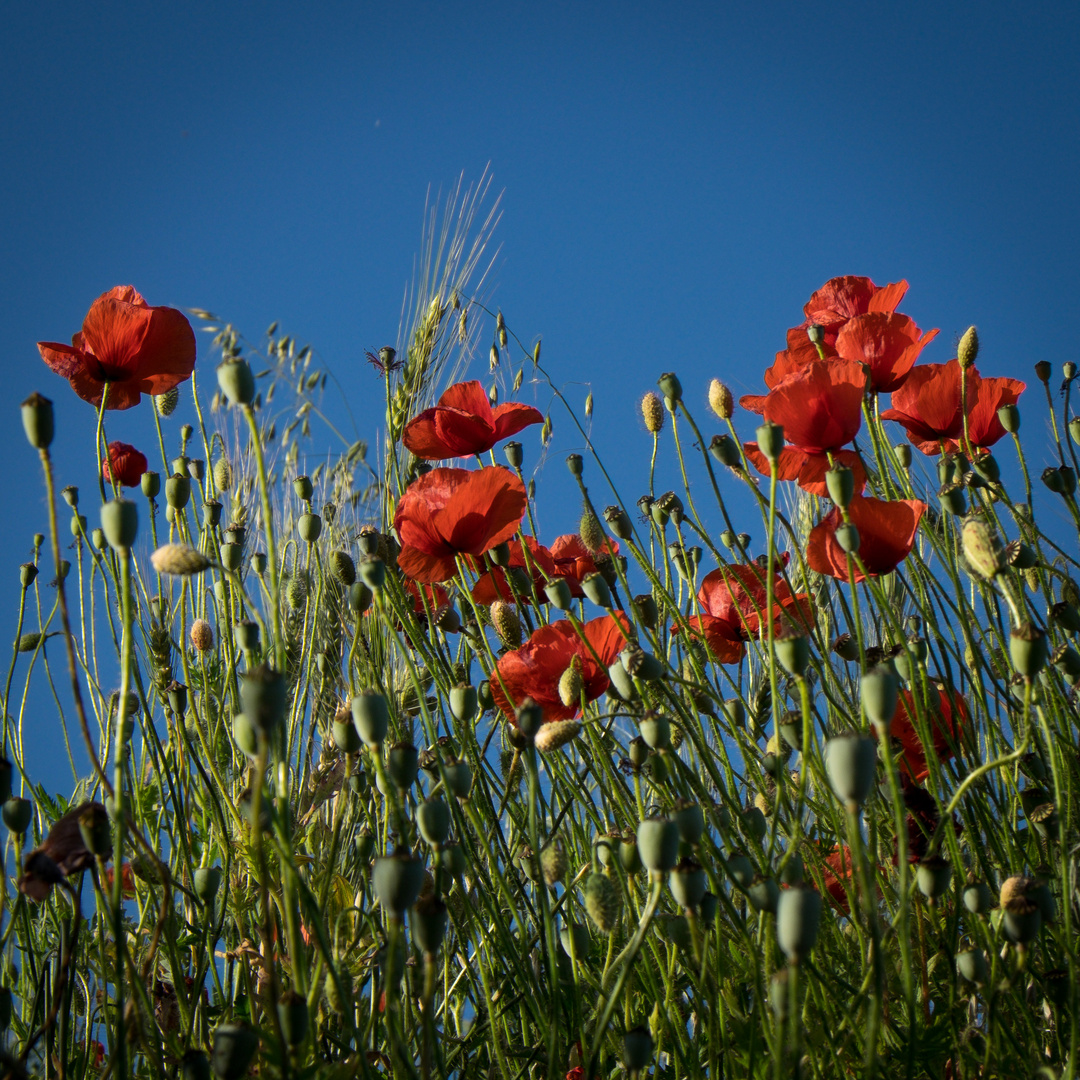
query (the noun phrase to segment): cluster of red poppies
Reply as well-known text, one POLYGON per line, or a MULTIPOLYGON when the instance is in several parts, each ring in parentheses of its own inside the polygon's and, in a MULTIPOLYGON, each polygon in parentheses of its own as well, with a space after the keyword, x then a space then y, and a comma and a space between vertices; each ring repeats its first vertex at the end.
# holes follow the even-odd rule
MULTIPOLYGON (((185 315, 170 307, 151 307, 132 286, 117 286, 95 300, 86 316, 81 330, 73 336, 71 346, 53 342, 38 342, 39 351, 44 361, 53 371, 67 379, 78 396, 98 408, 117 410, 132 408, 140 402, 142 394, 158 395, 169 392, 192 375, 196 358, 196 337, 185 315)), ((137 486, 147 467, 147 459, 140 451, 125 442, 115 441, 108 445, 106 458, 101 461, 102 477, 108 482, 129 487, 137 486)))

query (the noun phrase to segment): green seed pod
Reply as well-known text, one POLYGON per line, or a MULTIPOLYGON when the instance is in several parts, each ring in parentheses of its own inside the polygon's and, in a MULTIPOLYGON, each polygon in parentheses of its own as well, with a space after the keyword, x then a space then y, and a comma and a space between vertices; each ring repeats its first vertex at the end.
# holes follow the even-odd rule
POLYGON ((612 597, 609 586, 601 573, 595 572, 584 576, 581 584, 584 595, 594 604, 607 610, 612 607, 612 597))
POLYGON ((746 838, 759 843, 763 841, 768 831, 767 821, 761 809, 756 806, 751 806, 742 811, 739 822, 740 830, 746 838))
POLYGON ((201 485, 205 476, 205 462, 200 459, 194 459, 188 462, 187 472, 190 478, 201 485))
POLYGON ((835 465, 826 472, 826 486, 830 498, 837 507, 845 509, 849 506, 854 496, 854 474, 850 467, 842 465, 835 465))
POLYGON ((369 608, 373 598, 370 588, 362 582, 355 582, 350 586, 349 593, 349 607, 356 614, 361 614, 369 608))
POLYGON ((183 455, 172 460, 171 465, 173 474, 179 474, 187 477, 189 473, 190 460, 187 456, 183 455))
POLYGON ((209 501, 204 503, 203 508, 203 523, 205 528, 213 528, 220 524, 221 520, 223 507, 221 503, 217 501, 209 501))
POLYGON ((566 955, 572 958, 576 957, 580 961, 586 959, 590 950, 591 940, 586 926, 575 923, 562 925, 559 932, 560 943, 566 955))
POLYGON ((568 867, 568 861, 564 846, 557 840, 547 844, 542 848, 540 856, 540 868, 545 883, 551 888, 562 881, 568 867))
POLYGON ((687 951, 692 947, 692 936, 688 919, 682 915, 668 915, 656 916, 656 925, 662 939, 680 950, 687 951))
POLYGON ((671 765, 666 751, 650 752, 649 763, 650 779, 654 785, 661 785, 669 779, 671 772, 671 765))
POLYGON ((235 573, 241 569, 243 551, 239 544, 231 543, 223 543, 220 547, 220 551, 221 565, 226 571, 235 573))
POLYGON ((1065 600, 1053 605, 1050 613, 1052 619, 1067 631, 1072 634, 1080 633, 1080 614, 1075 605, 1065 600))
POLYGON ((583 902, 589 916, 600 931, 605 934, 610 934, 617 924, 621 908, 621 895, 615 883, 603 873, 594 871, 586 879, 583 890, 583 902))
POLYGON ((775 879, 756 876, 746 890, 747 898, 755 910, 775 914, 777 907, 781 890, 775 879))
POLYGON ((148 471, 143 473, 140 479, 140 487, 144 496, 150 499, 156 498, 161 489, 160 475, 154 471, 148 471))
POLYGON ((87 519, 84 515, 74 514, 70 520, 70 532, 73 537, 78 538, 86 534, 87 526, 87 519))
POLYGON ((509 465, 513 469, 518 470, 522 467, 523 461, 523 448, 521 443, 517 441, 512 441, 504 444, 504 454, 509 465))
POLYGON ((1048 660, 1048 639, 1045 632, 1031 623, 1026 623, 1010 631, 1010 654, 1014 668, 1026 679, 1033 679, 1042 669, 1048 660))
POLYGON ((450 841, 441 848, 439 854, 439 864, 447 875, 454 880, 460 879, 467 869, 467 862, 464 850, 456 841, 450 841))
POLYGON ((618 852, 619 862, 625 872, 632 875, 637 873, 644 867, 638 847, 636 835, 628 832, 619 843, 618 852))
POLYGON ((434 847, 441 846, 449 838, 451 823, 451 815, 448 806, 440 797, 430 797, 417 807, 416 814, 417 825, 421 835, 426 842, 434 847))
POLYGON ((246 653, 256 650, 259 646, 260 634, 259 625, 253 620, 242 620, 234 625, 234 640, 237 647, 246 653))
POLYGON ((616 661, 608 667, 608 674, 612 688, 622 701, 633 701, 637 696, 637 690, 632 679, 620 660, 616 661))
POLYGON ((303 1042, 307 1035, 309 1024, 309 1014, 306 998, 290 988, 280 995, 278 1002, 278 1014, 283 1037, 288 1045, 295 1048, 303 1042))
POLYGON ((984 882, 972 882, 967 885, 963 891, 962 896, 963 903, 966 909, 973 914, 987 914, 994 905, 994 897, 992 892, 984 882))
POLYGON ((666 818, 650 818, 639 823, 637 830, 637 846, 643 865, 652 873, 663 874, 671 870, 677 862, 679 845, 679 832, 676 823, 666 818))
POLYGON ((240 683, 240 699, 243 713, 258 731, 268 732, 275 728, 283 721, 287 703, 287 690, 284 677, 278 672, 263 664, 244 674, 240 683))
POLYGON ((469 723, 477 716, 478 708, 478 698, 477 689, 466 683, 461 683, 450 690, 449 700, 451 713, 461 724, 469 723))
POLYGON ((442 945, 447 927, 448 915, 446 904, 433 893, 418 900, 414 907, 411 925, 413 939, 422 952, 433 957, 442 945))
POLYGON ((222 1080, 241 1080, 246 1074, 258 1047, 258 1036, 250 1027, 240 1024, 222 1024, 214 1031, 211 1063, 215 1076, 222 1080))
POLYGON ((300 517, 298 523, 298 533, 303 541, 307 543, 313 543, 317 541, 322 531, 322 520, 319 515, 312 513, 307 513, 300 517))
POLYGON ((710 441, 709 450, 713 457, 724 466, 734 468, 739 467, 742 463, 738 445, 728 434, 718 434, 710 441))
POLYGON ((386 770, 388 778, 400 791, 408 790, 416 781, 419 769, 419 754, 417 748, 410 742, 398 742, 391 745, 389 749, 386 770))
POLYGON ((629 540, 633 535, 633 526, 628 514, 619 505, 609 505, 604 509, 603 516, 611 531, 616 537, 622 540, 629 540))
POLYGON ((41 450, 49 447, 54 437, 54 419, 53 402, 37 392, 33 392, 21 405, 21 413, 24 430, 31 447, 41 450))
POLYGON ((920 891, 925 896, 932 899, 942 895, 949 887, 952 876, 952 867, 948 862, 939 856, 927 856, 919 861, 916 865, 916 880, 920 891))
POLYGON ((809 663, 810 650, 809 639, 801 634, 776 638, 774 644, 776 656, 781 665, 789 674, 801 677, 805 672, 809 663))
POLYGON ((670 745, 670 723, 664 715, 649 711, 643 716, 640 722, 641 736, 649 748, 654 750, 665 749, 670 745))
POLYGON ((774 1016, 778 1023, 784 1024, 788 1021, 790 1005, 790 991, 788 986, 789 972, 787 968, 782 968, 774 973, 771 978, 768 993, 770 1005, 774 1016))
POLYGON ((544 592, 548 602, 560 610, 565 611, 573 610, 573 599, 568 582, 563 578, 556 577, 544 585, 544 592))
POLYGON ((685 843, 693 845, 699 843, 704 833, 705 824, 703 811, 699 803, 680 800, 676 804, 673 819, 678 829, 681 840, 685 843))
POLYGON ((404 848, 391 855, 375 859, 373 873, 373 887, 380 904, 392 917, 400 919, 417 900, 423 883, 424 869, 421 860, 413 856, 404 848))
POLYGON ((826 770, 834 792, 841 801, 850 806, 862 806, 873 787, 876 769, 877 745, 874 739, 856 734, 847 734, 828 739, 825 748, 825 758, 826 770))
POLYGON ((780 873, 780 880, 782 884, 789 886, 797 885, 803 882, 805 874, 805 864, 801 856, 796 852, 787 861, 780 873))
POLYGON ((682 389, 681 384, 678 378, 674 373, 669 372, 662 374, 658 380, 657 384, 663 395, 673 403, 681 401, 682 397, 682 389))
POLYGON ((83 844, 89 853, 106 860, 112 854, 112 837, 109 813, 101 803, 87 803, 77 817, 79 834, 83 844))
POLYGON ((166 502, 175 512, 182 512, 190 500, 190 479, 177 473, 167 479, 165 485, 166 502))
POLYGON ((221 866, 202 867, 195 870, 193 876, 193 884, 194 890, 200 901, 206 906, 212 906, 220 887, 223 872, 221 866))
POLYGON ((1002 925, 1009 941, 1015 944, 1026 944, 1032 942, 1041 929, 1042 918, 1039 906, 1034 900, 1019 895, 1005 904, 1002 925))
POLYGON ((746 714, 745 707, 741 699, 737 698, 731 698, 723 701, 721 705, 721 709, 724 716, 732 727, 741 729, 746 727, 746 714))
POLYGON ((255 398, 255 379, 248 363, 241 359, 235 358, 227 361, 217 367, 217 377, 220 390, 232 405, 251 405, 255 398))
POLYGON ((233 736, 236 743, 247 756, 254 758, 258 755, 258 733, 248 718, 244 713, 240 712, 234 715, 232 725, 233 736))
POLYGON ((899 444, 894 447, 895 454, 900 467, 906 470, 911 468, 912 460, 912 448, 907 444, 899 444))
POLYGON ((646 629, 654 629, 659 621, 659 613, 656 601, 651 593, 636 595, 632 602, 632 607, 637 618, 646 629))
POLYGON ((984 986, 989 977, 989 966, 986 955, 981 949, 971 948, 958 953, 956 961, 958 973, 968 982, 984 986))
POLYGON ((781 892, 777 905, 777 939, 779 946, 791 963, 796 964, 811 952, 819 932, 822 906, 821 895, 814 890, 806 887, 798 886, 781 892))
POLYGON ((29 562, 20 565, 20 584, 23 589, 27 589, 33 584, 37 577, 39 572, 37 567, 33 562, 29 562))
POLYGON ((984 453, 975 458, 972 464, 974 472, 986 483, 992 485, 1000 482, 1000 467, 992 454, 984 453))
POLYGON ((359 736, 350 714, 346 713, 345 718, 340 720, 335 718, 332 723, 332 735, 334 743, 342 753, 351 754, 358 752, 362 744, 359 736))
POLYGON ((313 494, 313 485, 311 479, 305 475, 300 475, 295 478, 292 485, 295 496, 300 500, 306 503, 311 501, 313 494))
POLYGON ((748 889, 752 883, 756 875, 753 864, 745 852, 736 850, 726 859, 726 867, 731 877, 741 889, 748 889))
POLYGON ((642 1072, 650 1065, 654 1052, 654 1041, 648 1027, 640 1026, 625 1031, 623 1038, 623 1051, 622 1058, 624 1067, 631 1075, 642 1072))
POLYGON ((954 516, 961 516, 965 514, 967 509, 963 486, 959 484, 950 484, 939 488, 939 499, 943 511, 954 516))
POLYGON ((669 877, 669 885, 676 903, 685 910, 695 911, 706 891, 707 883, 705 872, 698 863, 691 860, 682 860, 673 868, 669 877))
POLYGON ((384 695, 373 689, 368 689, 353 698, 351 704, 354 724, 361 739, 366 746, 374 748, 380 746, 387 734, 389 722, 389 705, 384 695))
POLYGON ((665 665, 652 654, 646 652, 635 644, 630 643, 620 652, 620 660, 625 670, 631 677, 647 682, 660 678, 665 672, 665 665))
POLYGON ((33 804, 30 800, 17 796, 13 796, 4 802, 0 813, 7 828, 14 834, 23 834, 30 825, 33 815, 33 804))
POLYGON ((887 665, 878 665, 861 677, 860 684, 861 702, 866 715, 877 728, 887 733, 897 709, 899 697, 899 683, 896 675, 887 665))
POLYGON ((373 592, 382 588, 385 583, 386 573, 386 565, 384 561, 376 556, 367 556, 359 561, 357 568, 360 578, 364 585, 373 592))
POLYGON ((784 431, 783 426, 767 421, 756 429, 755 435, 758 443, 758 448, 770 463, 775 462, 780 458, 784 447, 784 431))

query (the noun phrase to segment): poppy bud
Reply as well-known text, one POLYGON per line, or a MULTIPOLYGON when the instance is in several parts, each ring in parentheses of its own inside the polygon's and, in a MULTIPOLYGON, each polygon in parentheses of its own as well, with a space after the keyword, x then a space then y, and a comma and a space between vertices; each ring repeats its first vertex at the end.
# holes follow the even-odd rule
POLYGON ((193 878, 194 891, 202 903, 207 906, 212 905, 219 890, 223 872, 220 866, 201 867, 194 871, 193 878))
POLYGON ((215 464, 213 470, 213 477, 216 490, 220 492, 226 492, 231 489, 233 477, 231 464, 227 458, 221 457, 215 464))
POLYGON ((582 476, 583 470, 583 459, 581 455, 576 453, 571 453, 566 460, 567 467, 572 476, 577 477, 582 476))
POLYGON ((384 587, 386 574, 386 563, 377 556, 370 555, 361 559, 356 567, 362 582, 367 588, 373 592, 384 587))
POLYGON ((776 917, 777 939, 780 948, 792 963, 796 964, 810 953, 815 943, 819 932, 822 904, 820 894, 809 887, 796 886, 782 892, 778 900, 776 917))
POLYGON ((671 820, 664 818, 650 818, 640 822, 637 828, 637 846, 642 862, 651 874, 661 874, 670 871, 675 865, 678 859, 679 833, 677 825, 671 820))
POLYGON ((979 342, 976 327, 971 325, 961 337, 957 350, 957 359, 961 369, 966 369, 975 363, 979 348, 979 342))
POLYGON ((707 882, 705 873, 699 864, 692 860, 682 860, 672 870, 669 881, 672 894, 678 905, 685 910, 696 910, 705 894, 707 882))
POLYGON ((734 406, 732 393, 728 387, 719 380, 714 378, 710 383, 708 394, 708 398, 710 406, 719 419, 726 421, 732 417, 734 406))
POLYGON ((433 796, 423 802, 417 807, 416 814, 417 825, 421 835, 426 842, 434 847, 441 846, 449 837, 451 822, 450 810, 442 799, 433 796))
POLYGON ((378 901, 391 917, 401 919, 405 913, 417 900, 423 883, 424 870, 422 862, 405 849, 400 849, 392 855, 375 859, 373 871, 373 886, 378 901))
POLYGON ((670 402, 676 403, 682 400, 682 389, 681 384, 677 376, 673 373, 668 372, 661 375, 657 384, 659 388, 664 395, 670 402))
POLYGON ((641 401, 641 412, 647 430, 654 435, 658 434, 662 429, 664 424, 664 411, 659 397, 653 391, 647 391, 641 401))
POLYGON ((19 835, 24 834, 31 822, 33 814, 33 803, 29 800, 15 795, 4 802, 0 813, 7 828, 13 833, 19 835))
POLYGON ((985 953, 980 949, 972 948, 960 952, 957 956, 957 969, 961 976, 968 982, 981 985, 985 983, 989 976, 989 965, 985 953))
POLYGON ((411 928, 414 941, 425 954, 434 957, 444 940, 448 919, 447 905, 438 897, 432 894, 418 900, 413 909, 411 928))
MULTIPOLYGON (((569 584, 564 578, 556 577, 546 583, 544 587, 544 592, 548 602, 560 610, 569 611, 573 608, 573 599, 569 584)), ((514 643, 514 647, 520 644, 520 626, 518 640, 514 643)))
POLYGON ((582 542, 591 555, 595 555, 602 550, 607 540, 602 526, 598 518, 590 509, 586 508, 579 521, 579 535, 582 542))
POLYGON ((809 639, 803 635, 793 635, 775 638, 774 643, 776 656, 782 667, 790 674, 796 676, 802 676, 806 670, 809 663, 810 650, 809 639))
POLYGON ((927 856, 917 862, 916 879, 919 890, 928 898, 932 899, 941 895, 948 889, 952 875, 952 867, 947 861, 939 856, 927 856))
POLYGON ((52 401, 35 391, 21 404, 21 413, 25 434, 31 446, 37 449, 46 449, 50 446, 54 436, 54 414, 52 401))
POLYGON ((179 398, 179 389, 175 387, 163 393, 154 395, 153 400, 155 409, 162 418, 166 418, 172 415, 177 406, 179 398))
POLYGON ((775 463, 781 455, 784 447, 784 433, 783 426, 767 421, 756 429, 755 433, 759 449, 770 463, 775 463))
POLYGON ((894 451, 898 462, 903 469, 910 469, 912 462, 912 451, 910 446, 906 444, 899 444, 894 447, 894 451))
POLYGON ((234 405, 250 405, 255 398, 255 381, 250 367, 247 362, 241 359, 232 359, 218 366, 217 371, 218 384, 225 397, 234 405))
POLYGON ((621 909, 621 896, 615 883, 604 873, 593 871, 586 879, 583 891, 584 905, 589 916, 601 933, 609 934, 615 929, 621 909))
POLYGON ((284 677, 278 672, 263 664, 244 674, 240 683, 240 698, 242 710, 256 730, 268 732, 276 727, 284 718, 287 701, 287 691, 284 677))
POLYGON ((221 1080, 239 1080, 246 1075, 258 1045, 258 1036, 250 1027, 240 1024, 222 1024, 214 1031, 211 1064, 215 1075, 221 1080))
POLYGON ((825 748, 825 759, 826 769, 830 782, 837 797, 848 806, 857 807, 863 804, 873 787, 876 763, 876 743, 873 739, 856 734, 847 734, 828 739, 825 748))
POLYGON ((1036 363, 1034 366, 1035 373, 1037 377, 1043 384, 1047 384, 1052 374, 1052 365, 1047 361, 1043 360, 1036 363))
POLYGON ((737 443, 727 434, 718 434, 710 441, 709 450, 714 458, 724 465, 730 467, 737 467, 742 464, 737 443))
POLYGON ((185 544, 165 544, 150 555, 152 564, 157 573, 175 576, 188 576, 199 573, 210 567, 211 563, 202 553, 185 544))
MULTIPOLYGON (((520 647, 522 640, 522 630, 520 621, 513 605, 497 599, 491 605, 489 611, 492 624, 500 640, 507 646, 512 649, 520 647)), ((563 585, 569 598, 569 587, 563 579, 555 579, 545 588, 545 592, 554 586, 556 582, 563 585)), ((567 609, 572 606, 572 600, 568 600, 567 609)))
POLYGON ((867 716, 878 729, 887 732, 897 709, 899 692, 899 684, 896 674, 886 665, 878 665, 862 676, 860 682, 860 691, 862 706, 867 716))
POLYGON ((826 484, 830 499, 841 509, 846 509, 850 504, 854 496, 854 474, 850 467, 842 465, 835 465, 826 472, 826 484))
POLYGON ((186 716, 188 700, 188 687, 174 679, 167 685, 166 692, 170 710, 177 716, 181 717, 186 716))
POLYGON ((576 655, 571 658, 570 663, 559 678, 558 691, 560 699, 565 707, 576 709, 580 702, 581 693, 584 685, 581 673, 581 659, 576 655))
POLYGON ((101 513, 102 528, 110 545, 117 551, 128 551, 134 542, 138 527, 138 515, 135 503, 124 499, 115 499, 102 506, 101 513))
POLYGON ((334 578, 345 587, 349 587, 355 582, 356 576, 355 562, 347 551, 337 550, 331 553, 329 560, 329 568, 334 578))
POLYGON ((972 517, 965 521, 962 531, 962 542, 963 552, 968 563, 979 576, 987 580, 993 580, 1004 568, 1004 562, 1002 546, 994 530, 981 517, 972 517))
POLYGON ((540 730, 543 724, 543 709, 530 697, 525 697, 516 709, 515 716, 517 730, 527 739, 532 740, 540 730))
POLYGON ((1016 671, 1026 679, 1033 679, 1042 669, 1048 660, 1048 644, 1046 632, 1031 623, 1026 623, 1010 631, 1010 655, 1016 671))
POLYGON ((557 840, 546 845, 541 851, 540 862, 542 875, 546 884, 552 888, 562 880, 568 867, 568 860, 562 843, 557 840))

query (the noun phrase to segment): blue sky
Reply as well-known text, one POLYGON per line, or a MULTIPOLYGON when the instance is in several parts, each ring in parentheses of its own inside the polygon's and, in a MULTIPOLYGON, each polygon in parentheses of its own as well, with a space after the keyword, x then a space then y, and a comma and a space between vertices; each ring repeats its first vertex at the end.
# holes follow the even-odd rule
MULTIPOLYGON (((61 480, 93 488, 92 412, 39 362, 35 341, 68 339, 94 298, 114 284, 133 283, 151 303, 214 309, 257 340, 271 320, 313 347, 346 387, 362 434, 371 438, 378 415, 363 406, 374 385, 362 351, 393 340, 419 237, 426 193, 478 178, 488 164, 504 200, 490 297, 525 341, 542 334, 545 363, 582 400, 590 383, 596 397, 596 439, 632 498, 645 488, 649 443, 636 418, 635 401, 663 370, 675 369, 700 413, 711 376, 752 392, 812 290, 837 273, 912 282, 903 311, 941 333, 922 359, 941 363, 969 322, 980 325, 983 374, 1030 376, 1033 361, 1074 359, 1080 158, 1077 65, 1080 11, 1074 4, 886 4, 383 3, 138 5, 108 2, 16 6, 5 14, 6 59, 0 74, 0 264, 6 302, 0 405, 14 424, 18 401, 37 388, 58 402, 61 480)), ((15 569, 42 523, 34 457, 18 436, 12 452, 22 507, 0 524, 11 567, 0 600, 14 627, 15 569)), ((1025 435, 1035 466, 1050 464, 1043 408, 1029 392, 1025 435)), ((539 507, 552 532, 567 530, 578 510, 558 467, 557 496, 539 507)), ((146 408, 110 417, 109 436, 151 447, 146 408)), ((576 446, 556 415, 555 463, 576 446)))

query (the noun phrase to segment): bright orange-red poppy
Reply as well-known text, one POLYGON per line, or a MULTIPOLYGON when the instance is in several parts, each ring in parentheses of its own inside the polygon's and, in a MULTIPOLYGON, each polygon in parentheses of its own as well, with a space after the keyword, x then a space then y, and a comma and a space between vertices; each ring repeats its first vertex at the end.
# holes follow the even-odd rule
POLYGON ((195 335, 186 317, 178 310, 167 307, 150 307, 132 286, 118 286, 95 300, 84 321, 82 330, 73 337, 71 346, 50 342, 38 342, 41 357, 53 371, 67 379, 80 398, 99 407, 107 383, 109 388, 105 406, 110 409, 127 409, 138 404, 143 393, 158 395, 172 389, 191 376, 196 358, 195 335))
POLYGON ((861 364, 846 360, 818 361, 805 366, 787 377, 765 396, 762 411, 766 419, 782 426, 787 444, 810 454, 820 454, 837 450, 851 442, 861 425, 863 396, 866 380, 861 364))
POLYGON ((894 312, 869 312, 848 320, 838 332, 835 347, 840 357, 867 365, 871 390, 878 392, 890 392, 901 386, 924 348, 939 333, 937 329, 922 333, 911 318, 894 312))
MULTIPOLYGON (((694 634, 703 638, 716 660, 722 663, 737 663, 745 653, 745 642, 759 635, 767 601, 766 570, 754 563, 728 565, 710 572, 703 580, 698 593, 702 614, 690 617, 687 621, 694 634)), ((795 595, 777 571, 774 576, 774 619, 784 612, 796 626, 808 625, 810 620, 809 600, 805 594, 795 595)))
POLYGON ((133 446, 119 441, 113 441, 107 446, 108 455, 101 463, 102 477, 111 484, 114 476, 117 484, 127 487, 139 486, 143 474, 147 471, 148 463, 146 457, 133 446))
POLYGON ((493 467, 475 471, 439 467, 417 478, 404 493, 398 504, 394 525, 402 547, 397 563, 407 577, 429 584, 450 580, 456 572, 456 557, 460 555, 479 556, 516 534, 526 509, 527 498, 523 482, 506 468, 493 467))
MULTIPOLYGON (((911 690, 901 690, 897 708, 890 727, 890 737, 898 741, 902 749, 899 764, 901 770, 917 783, 929 776, 926 749, 919 736, 915 723, 915 705, 911 690)), ((949 692, 940 683, 937 688, 937 706, 931 705, 929 721, 933 748, 939 760, 947 760, 952 757, 962 729, 968 718, 967 707, 962 696, 955 691, 949 692)))
POLYGON ((475 380, 451 385, 441 396, 436 406, 421 413, 406 425, 402 438, 403 443, 416 457, 433 460, 476 455, 492 449, 496 444, 532 424, 544 422, 543 414, 534 407, 518 403, 504 403, 492 409, 489 399, 480 382, 475 380))
MULTIPOLYGON (((573 596, 579 597, 583 595, 581 583, 587 575, 596 572, 597 568, 593 554, 588 551, 579 534, 567 534, 557 537, 552 543, 550 551, 555 567, 555 574, 567 580, 573 596)), ((619 545, 615 540, 607 538, 600 550, 610 556, 618 555, 619 545)))
MULTIPOLYGON (((944 364, 919 365, 912 369, 903 385, 892 393, 891 408, 881 413, 882 418, 896 421, 904 427, 910 441, 926 455, 958 451, 963 433, 963 416, 961 402, 961 370, 957 360, 953 359, 944 364)), ((973 365, 967 372, 967 401, 969 436, 973 448, 987 448, 1006 434, 997 416, 998 409, 1007 404, 1015 404, 1027 385, 1023 381, 1001 377, 983 378, 973 365)))
POLYGON ((492 693, 497 705, 512 723, 516 717, 514 707, 530 696, 542 708, 545 722, 569 719, 578 712, 577 705, 565 706, 559 695, 559 680, 576 656, 579 661, 584 695, 590 702, 604 693, 610 684, 606 668, 618 657, 627 639, 628 620, 621 615, 615 616, 605 615, 584 623, 581 628, 588 643, 583 642, 569 620, 563 620, 538 628, 523 646, 502 656, 490 681, 492 693))
POLYGON ((539 544, 533 537, 523 536, 510 542, 510 559, 507 567, 489 566, 483 569, 471 592, 475 603, 488 605, 499 599, 508 603, 522 602, 532 603, 532 594, 528 582, 530 571, 532 584, 541 596, 544 584, 557 573, 554 559, 548 549, 539 544), (507 571, 522 570, 525 576, 518 588, 518 598, 513 595, 507 576, 507 571))
MULTIPOLYGON (((901 500, 891 501, 859 496, 852 500, 848 508, 849 519, 858 529, 860 543, 857 553, 870 575, 874 576, 892 571, 907 557, 913 546, 920 521, 928 506, 919 500, 901 500)), ((839 509, 835 508, 810 532, 807 545, 807 562, 812 570, 848 581, 848 565, 847 556, 836 540, 836 531, 843 519, 839 509)), ((865 578, 856 565, 854 572, 856 582, 865 578)))
POLYGON ((851 850, 848 845, 837 844, 823 860, 822 879, 826 891, 836 907, 845 915, 850 914, 850 905, 848 900, 847 887, 852 878, 853 870, 851 850))
MULTIPOLYGON (((778 479, 795 481, 810 494, 824 497, 828 495, 826 473, 832 465, 828 455, 808 453, 798 448, 786 446, 777 462, 778 479)), ((866 472, 860 457, 855 451, 841 450, 832 454, 833 463, 846 466, 852 469, 856 494, 863 492, 866 482, 866 472)), ((755 441, 743 445, 747 460, 765 476, 770 476, 770 463, 755 441)))
MULTIPOLYGON (((121 893, 124 898, 133 898, 136 894, 136 888, 131 864, 125 860, 121 867, 121 893)), ((103 887, 105 892, 111 892, 114 880, 114 871, 112 866, 107 866, 103 875, 103 887)))

